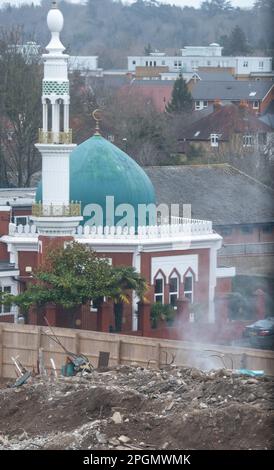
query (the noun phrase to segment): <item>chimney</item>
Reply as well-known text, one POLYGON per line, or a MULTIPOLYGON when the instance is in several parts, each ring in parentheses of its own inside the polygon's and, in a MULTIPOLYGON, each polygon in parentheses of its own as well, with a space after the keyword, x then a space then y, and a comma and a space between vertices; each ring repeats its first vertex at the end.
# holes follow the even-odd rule
POLYGON ((222 107, 221 100, 218 98, 214 100, 213 105, 213 110, 216 111, 222 107))
POLYGON ((247 116, 249 109, 248 102, 245 100, 241 100, 239 106, 239 108, 240 112, 243 117, 247 116))

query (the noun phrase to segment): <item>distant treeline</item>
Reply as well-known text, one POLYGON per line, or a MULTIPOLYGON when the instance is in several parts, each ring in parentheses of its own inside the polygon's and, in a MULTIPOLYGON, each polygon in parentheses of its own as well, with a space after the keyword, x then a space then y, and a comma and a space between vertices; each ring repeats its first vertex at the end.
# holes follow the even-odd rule
MULTIPOLYGON (((186 45, 207 45, 212 42, 218 42, 224 46, 224 53, 231 55, 241 53, 273 55, 274 45, 273 31, 274 7, 274 0, 257 0, 253 9, 233 8, 229 0, 207 0, 202 3, 200 9, 189 7, 182 8, 169 5, 161 4, 156 0, 138 0, 131 5, 127 5, 118 0, 87 0, 85 5, 67 3, 63 1, 58 2, 65 17, 65 25, 62 37, 65 44, 69 46, 69 52, 76 55, 99 55, 100 59, 99 66, 106 68, 117 68, 126 66, 126 59, 127 55, 143 54, 145 50, 163 50, 171 54, 180 54, 180 49, 186 45), (235 41, 235 36, 231 33, 237 27, 240 40, 235 41)), ((4 6, 0 11, 0 27, 10 28, 15 25, 23 25, 26 40, 35 40, 44 46, 50 37, 45 21, 47 12, 51 4, 51 0, 42 0, 41 6, 25 5, 20 7, 4 6)))

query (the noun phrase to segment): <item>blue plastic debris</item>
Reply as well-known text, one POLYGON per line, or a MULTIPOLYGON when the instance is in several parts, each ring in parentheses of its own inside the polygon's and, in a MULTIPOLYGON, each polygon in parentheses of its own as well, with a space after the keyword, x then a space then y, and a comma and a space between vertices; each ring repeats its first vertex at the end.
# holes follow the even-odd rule
POLYGON ((22 385, 26 383, 27 381, 31 376, 32 375, 31 372, 27 371, 27 372, 17 379, 13 385, 12 384, 12 388, 21 386, 22 385))
POLYGON ((246 375, 254 377, 257 377, 265 375, 265 372, 262 370, 253 370, 243 369, 239 369, 235 371, 237 374, 246 375))

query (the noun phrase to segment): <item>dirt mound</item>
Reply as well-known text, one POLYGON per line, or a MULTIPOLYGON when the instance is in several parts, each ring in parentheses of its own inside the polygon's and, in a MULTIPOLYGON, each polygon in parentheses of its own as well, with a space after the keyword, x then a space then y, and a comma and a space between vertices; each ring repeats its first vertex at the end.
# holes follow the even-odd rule
POLYGON ((221 370, 205 373, 196 369, 171 367, 160 370, 145 369, 138 367, 120 366, 104 372, 94 371, 88 375, 69 378, 47 379, 33 378, 31 382, 19 388, 0 388, 0 449, 110 449, 115 448, 152 449, 274 449, 274 378, 268 377, 253 378, 233 373, 227 370, 221 370))

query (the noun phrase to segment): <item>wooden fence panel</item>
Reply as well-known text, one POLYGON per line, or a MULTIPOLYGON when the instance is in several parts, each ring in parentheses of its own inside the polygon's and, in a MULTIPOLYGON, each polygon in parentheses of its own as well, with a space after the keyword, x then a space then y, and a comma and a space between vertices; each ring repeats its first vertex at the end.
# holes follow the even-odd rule
MULTIPOLYGON (((226 346, 194 343, 169 340, 160 340, 156 338, 146 338, 138 336, 119 335, 90 331, 59 328, 54 328, 54 332, 60 341, 69 352, 85 354, 96 368, 100 351, 110 352, 110 365, 135 363, 143 367, 159 367, 173 363, 181 365, 204 368, 219 368, 224 367, 237 369, 242 367, 263 370, 268 374, 274 375, 274 352, 245 348, 237 348, 226 346)), ((20 325, 5 323, 0 323, 0 377, 12 378, 16 376, 13 363, 11 357, 18 356, 21 363, 28 369, 37 368, 37 363, 39 348, 42 348, 44 357, 45 366, 50 372, 51 368, 50 358, 53 358, 59 372, 66 359, 66 354, 60 346, 44 333, 50 333, 49 328, 29 325, 20 325)))

